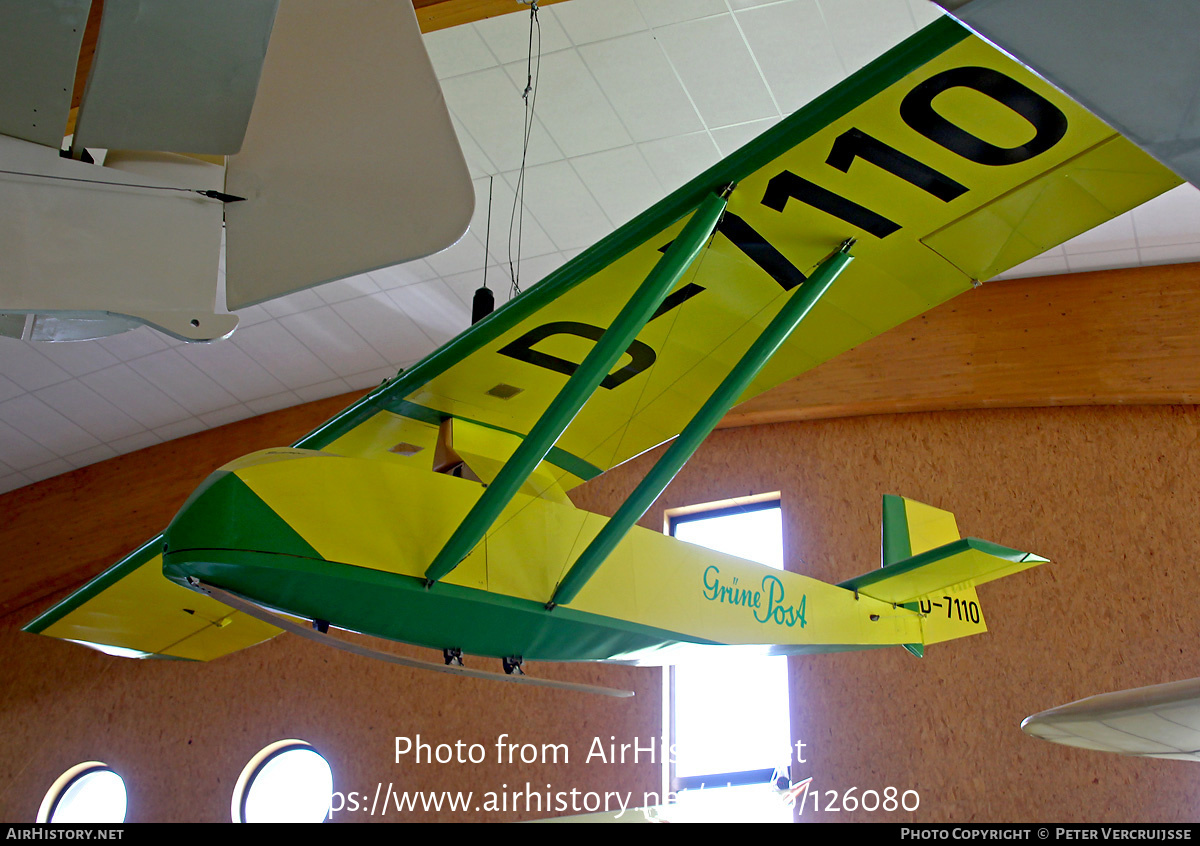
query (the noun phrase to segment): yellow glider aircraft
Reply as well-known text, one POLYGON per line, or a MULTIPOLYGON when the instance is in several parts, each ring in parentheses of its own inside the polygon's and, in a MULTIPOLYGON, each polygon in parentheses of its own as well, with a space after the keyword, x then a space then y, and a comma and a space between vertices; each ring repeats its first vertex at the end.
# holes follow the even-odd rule
POLYGON ((1177 185, 1181 180, 1071 100, 947 18, 926 28, 645 212, 412 367, 289 447, 262 451, 230 463, 204 481, 163 533, 27 626, 27 630, 132 654, 206 661, 271 637, 284 627, 324 640, 329 626, 443 650, 448 671, 494 676, 458 666, 462 652, 503 659, 506 671, 518 670, 522 660, 669 663, 686 647, 745 644, 784 655, 902 645, 921 655, 924 645, 985 631, 974 586, 1045 561, 1034 555, 960 536, 949 513, 898 498, 885 498, 883 568, 835 586, 712 552, 634 525, 723 414, 733 406, 1177 185), (611 520, 576 509, 565 495, 572 487, 673 438, 660 460, 611 520))

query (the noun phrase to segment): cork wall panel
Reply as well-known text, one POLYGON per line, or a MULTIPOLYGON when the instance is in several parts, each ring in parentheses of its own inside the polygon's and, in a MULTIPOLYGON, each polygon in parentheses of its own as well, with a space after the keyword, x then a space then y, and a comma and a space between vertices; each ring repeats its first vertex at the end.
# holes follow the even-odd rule
MULTIPOLYGON (((363 809, 332 814, 333 821, 514 821, 582 812, 606 793, 637 796, 660 789, 657 768, 588 757, 596 737, 606 750, 612 737, 619 743, 656 737, 659 726, 661 677, 659 670, 592 665, 531 665, 530 674, 635 690, 635 699, 619 699, 461 678, 391 666, 286 635, 208 664, 112 658, 76 645, 20 632, 21 614, 0 619, 0 713, 4 731, 0 746, 0 820, 32 822, 45 792, 58 775, 78 762, 101 759, 127 780, 130 822, 229 822, 233 785, 248 760, 268 743, 287 738, 305 739, 326 757, 334 771, 334 791, 360 793, 363 809), (394 797, 387 814, 369 812, 377 788, 385 793, 389 788, 419 803, 433 791, 470 791, 470 810, 397 809, 394 797), (409 753, 396 762, 396 736, 430 745, 463 743, 462 750, 442 749, 443 763, 409 753), (476 763, 469 762, 471 744, 479 744, 476 763)), ((429 661, 431 652, 408 651, 429 661)))
MULTIPOLYGON (((374 795, 377 785, 399 791, 473 791, 471 812, 413 811, 374 816, 378 820, 500 820, 533 819, 592 808, 585 793, 641 796, 660 789, 659 769, 652 765, 587 760, 592 741, 627 743, 658 736, 661 708, 659 670, 593 665, 530 666, 529 674, 635 691, 635 698, 624 700, 444 676, 386 665, 287 636, 207 664, 110 658, 76 645, 19 632, 24 623, 163 528, 194 487, 212 470, 247 451, 290 443, 353 400, 344 395, 258 417, 123 456, 0 496, 0 730, 0 819, 32 822, 45 791, 59 774, 80 761, 100 759, 122 773, 130 790, 129 821, 229 821, 233 785, 246 762, 267 743, 295 736, 307 740, 327 756, 335 773, 335 790, 374 795), (394 737, 417 737, 430 744, 479 743, 486 752, 479 764, 395 762, 394 737), (494 744, 505 735, 504 744, 535 744, 537 756, 502 756, 494 744), (544 745, 567 745, 557 766, 544 745)), ((365 810, 333 817, 345 821, 373 819, 365 810)), ((472 666, 499 671, 497 666, 467 659, 472 666)), ((408 651, 429 661, 439 657, 427 651, 408 651)))
MULTIPOLYGON (((782 493, 787 567, 824 580, 839 581, 879 567, 880 495, 894 492, 955 512, 961 533, 1041 554, 1053 563, 979 587, 980 602, 990 629, 986 635, 930 646, 921 660, 898 648, 790 659, 793 736, 804 743, 806 762, 795 770, 821 790, 821 814, 808 805, 804 820, 1025 821, 1188 821, 1200 815, 1195 785, 1200 769, 1185 762, 1127 758, 1065 747, 1026 737, 1018 727, 1024 716, 1089 695, 1193 677, 1198 674, 1200 551, 1200 407, 1117 407, 922 413, 794 423, 719 431, 709 439, 642 522, 661 528, 663 509, 777 490, 782 493), (825 812, 832 791, 883 789, 916 790, 921 804, 914 814, 825 812)), ((574 497, 581 507, 611 512, 654 457, 647 456, 580 489, 574 497)))

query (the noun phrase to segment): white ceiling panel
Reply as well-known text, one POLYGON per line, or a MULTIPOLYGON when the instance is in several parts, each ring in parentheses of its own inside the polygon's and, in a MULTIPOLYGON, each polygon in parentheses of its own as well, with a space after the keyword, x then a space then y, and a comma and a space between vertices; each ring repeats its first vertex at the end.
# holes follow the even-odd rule
POLYGON ((657 28, 684 21, 726 13, 728 9, 724 0, 635 0, 649 28, 657 28))
POLYGON ((842 62, 815 0, 793 0, 754 8, 738 13, 735 18, 780 109, 785 114, 790 114, 834 85, 845 75, 842 62))
POLYGON ((69 380, 38 391, 35 396, 40 400, 68 419, 78 421, 81 427, 101 442, 111 442, 143 431, 144 427, 129 416, 78 380, 69 380))
MULTIPOLYGON (((567 161, 560 161, 526 169, 525 208, 539 222, 558 250, 589 246, 613 228, 592 194, 567 161)), ((509 172, 503 175, 511 188, 515 188, 518 174, 509 172)))
POLYGON ((728 15, 675 24, 655 32, 707 127, 717 127, 777 116, 779 112, 732 15, 728 15))
POLYGON ((189 345, 178 349, 178 353, 219 384, 236 400, 243 401, 284 390, 285 386, 265 367, 236 345, 228 343, 217 344, 189 345))
POLYGON ((55 453, 67 454, 98 445, 99 440, 30 393, 0 403, 0 420, 18 431, 25 433, 33 440, 55 453))
POLYGON ((604 91, 624 126, 635 141, 646 141, 701 130, 703 125, 692 102, 658 42, 651 32, 645 31, 583 46, 579 51, 591 72, 604 91))
MULTIPOLYGON (((574 157, 631 143, 632 139, 576 50, 570 49, 543 56, 539 65, 536 110, 536 116, 565 157, 574 157)), ((523 61, 506 65, 505 70, 516 87, 521 90, 528 84, 527 63, 523 61)))
POLYGON ((80 381, 127 413, 147 428, 152 429, 178 422, 190 416, 185 409, 142 377, 127 364, 122 364, 81 377, 80 381))
MULTIPOLYGON (((498 62, 504 65, 519 60, 528 60, 530 35, 530 15, 526 12, 492 18, 474 25, 498 62)), ((571 47, 572 43, 554 15, 546 15, 543 10, 539 17, 540 29, 540 47, 543 55, 571 47)), ((535 31, 533 38, 535 52, 539 44, 539 36, 535 31)))
MULTIPOLYGON (((251 327, 239 330, 231 341, 266 368, 288 389, 313 384, 333 378, 337 375, 277 321, 267 321, 251 327)), ((212 408, 223 407, 215 404, 212 408)))
MULTIPOLYGON (((304 346, 340 377, 388 365, 387 361, 332 309, 328 307, 280 318, 280 324, 295 337, 303 339, 304 346)), ((396 289, 402 291, 410 288, 396 289)))
MULTIPOLYGON (((522 152, 530 14, 526 11, 425 36, 471 172, 477 203, 470 230, 458 244, 435 256, 344 280, 237 312, 241 324, 232 338, 201 346, 188 346, 144 327, 99 341, 47 346, 0 337, 0 493, 103 458, 304 401, 374 387, 468 326, 471 300, 488 263, 488 283, 502 304, 510 289, 508 234, 522 152), (490 253, 485 251, 488 176, 494 177, 490 253)), ((525 180, 526 200, 520 267, 521 288, 528 288, 643 208, 664 196, 844 76, 939 15, 928 0, 571 0, 539 9, 543 58, 525 180)), ((1188 185, 1006 273, 1007 278, 1200 259, 1200 191, 1188 185)))
MULTIPOLYGON (((575 45, 590 43, 635 32, 647 28, 635 0, 572 0, 552 12, 575 45)), ((544 15, 546 10, 539 13, 544 15)))
POLYGON ((616 226, 620 226, 665 196, 665 192, 639 150, 633 145, 580 157, 572 161, 573 168, 584 184, 592 187, 592 194, 609 220, 616 226), (604 179, 606 173, 619 172, 626 175, 627 179, 617 181, 604 179))

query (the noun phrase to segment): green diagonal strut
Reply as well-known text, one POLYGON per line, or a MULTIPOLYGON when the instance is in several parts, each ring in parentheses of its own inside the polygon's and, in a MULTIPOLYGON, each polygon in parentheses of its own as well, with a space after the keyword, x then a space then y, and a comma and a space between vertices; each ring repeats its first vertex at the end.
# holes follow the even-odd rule
POLYGON ((854 241, 848 240, 819 266, 812 276, 790 296, 776 316, 750 347, 649 472, 577 559, 556 590, 547 607, 570 603, 634 524, 641 518, 720 420, 725 415, 762 369, 804 319, 836 278, 853 259, 848 252, 854 241))
POLYGON ((727 202, 725 197, 711 194, 701 203, 681 232, 550 404, 426 570, 427 586, 433 584, 455 568, 483 538, 500 514, 559 438, 686 271, 714 231, 727 202))

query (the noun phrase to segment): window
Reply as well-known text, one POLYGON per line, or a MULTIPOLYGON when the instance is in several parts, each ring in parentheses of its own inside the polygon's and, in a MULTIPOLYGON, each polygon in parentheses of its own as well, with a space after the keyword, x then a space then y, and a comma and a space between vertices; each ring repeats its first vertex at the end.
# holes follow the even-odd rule
POLYGON ((279 741, 266 747, 253 757, 239 776, 232 799, 231 811, 233 822, 322 822, 329 813, 332 794, 332 771, 327 761, 306 742, 292 739, 279 741))
MULTIPOLYGON (((690 819, 689 808, 707 818, 792 820, 791 810, 771 792, 770 783, 774 769, 789 764, 791 742, 787 658, 744 654, 732 648, 722 652, 714 650, 709 658, 677 665, 671 670, 670 720, 675 759, 669 775, 671 792, 690 791, 679 803, 679 811, 690 819), (699 801, 694 791, 704 788, 707 796, 699 801), (730 787, 718 795, 707 790, 730 787)), ((782 518, 778 494, 766 496, 680 510, 668 514, 668 531, 676 538, 783 570, 782 518)))
POLYGON ((36 823, 121 823, 125 821, 127 806, 127 794, 123 779, 105 764, 97 761, 91 761, 76 765, 61 775, 47 793, 39 809, 36 823))

